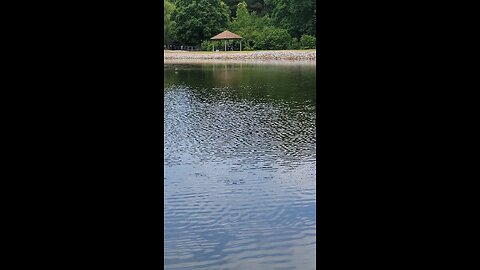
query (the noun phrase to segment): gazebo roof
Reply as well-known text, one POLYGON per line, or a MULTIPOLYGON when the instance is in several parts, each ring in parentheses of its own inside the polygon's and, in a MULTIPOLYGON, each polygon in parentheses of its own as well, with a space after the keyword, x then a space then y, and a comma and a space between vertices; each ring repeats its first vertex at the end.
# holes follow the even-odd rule
POLYGON ((242 37, 227 30, 211 38, 211 40, 216 40, 233 39, 242 39, 242 37))

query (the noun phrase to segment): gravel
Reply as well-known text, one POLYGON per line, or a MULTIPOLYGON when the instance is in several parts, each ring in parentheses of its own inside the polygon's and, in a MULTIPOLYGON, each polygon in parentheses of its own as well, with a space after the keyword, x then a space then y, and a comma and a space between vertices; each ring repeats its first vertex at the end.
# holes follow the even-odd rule
POLYGON ((266 51, 244 52, 194 52, 172 51, 164 51, 164 60, 237 60, 241 61, 258 60, 271 60, 276 61, 280 60, 299 61, 316 61, 316 51, 266 51))

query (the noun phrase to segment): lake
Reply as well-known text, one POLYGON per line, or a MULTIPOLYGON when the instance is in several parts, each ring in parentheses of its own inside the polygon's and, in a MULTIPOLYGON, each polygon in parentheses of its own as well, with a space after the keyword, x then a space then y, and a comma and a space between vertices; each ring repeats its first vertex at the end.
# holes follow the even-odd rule
POLYGON ((315 269, 316 257, 316 65, 311 63, 285 64, 209 63, 187 64, 164 64, 164 260, 164 269, 315 269))

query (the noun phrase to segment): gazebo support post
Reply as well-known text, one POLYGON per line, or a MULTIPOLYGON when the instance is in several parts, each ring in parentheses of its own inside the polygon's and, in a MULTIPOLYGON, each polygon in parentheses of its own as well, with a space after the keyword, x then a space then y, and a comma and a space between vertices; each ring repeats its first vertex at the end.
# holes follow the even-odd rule
POLYGON ((240 51, 242 51, 242 41, 240 39, 240 51))
POLYGON ((227 40, 224 40, 225 47, 225 51, 227 51, 227 40))

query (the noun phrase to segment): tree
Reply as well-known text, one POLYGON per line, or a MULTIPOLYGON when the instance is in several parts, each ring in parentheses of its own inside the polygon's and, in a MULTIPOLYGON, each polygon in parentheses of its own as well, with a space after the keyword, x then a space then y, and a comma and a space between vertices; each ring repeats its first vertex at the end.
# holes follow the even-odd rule
MULTIPOLYGON (((236 12, 236 16, 233 20, 229 25, 230 29, 244 38, 244 49, 249 50, 253 49, 255 44, 258 40, 258 37, 262 35, 262 32, 264 28, 271 26, 270 22, 268 17, 259 17, 254 14, 250 14, 248 10, 248 6, 246 2, 242 0, 237 6, 236 12)), ((264 49, 269 49, 267 48, 261 48, 264 49)))
POLYGON ((273 19, 279 27, 287 29, 292 36, 295 37, 300 38, 302 34, 306 34, 315 36, 316 32, 316 4, 315 0, 270 0, 273 5, 273 19))
POLYGON ((257 35, 253 49, 260 50, 264 49, 273 50, 284 50, 289 48, 292 39, 286 29, 277 28, 273 27, 266 27, 261 32, 257 33, 257 35))
POLYGON ((268 1, 270 0, 224 0, 225 4, 226 3, 230 10, 231 16, 232 17, 234 16, 237 8, 238 3, 242 2, 246 2, 248 6, 248 11, 252 13, 255 12, 258 16, 262 16, 268 13, 269 11, 268 6, 269 8, 268 1))
POLYGON ((219 33, 225 30, 229 21, 229 10, 225 3, 221 0, 176 0, 175 6, 176 6, 175 10, 172 15, 173 20, 176 22, 175 35, 177 41, 186 45, 198 45, 203 41, 210 38, 219 33))
POLYGON ((171 16, 175 8, 174 4, 167 0, 164 0, 164 45, 168 44, 172 41, 173 37, 173 34, 175 26, 175 22, 171 20, 171 16))
POLYGON ((253 19, 250 15, 247 8, 248 7, 246 2, 242 1, 237 5, 236 14, 236 15, 231 24, 230 23, 230 28, 235 31, 249 30, 247 29, 255 26, 254 25, 253 19))

